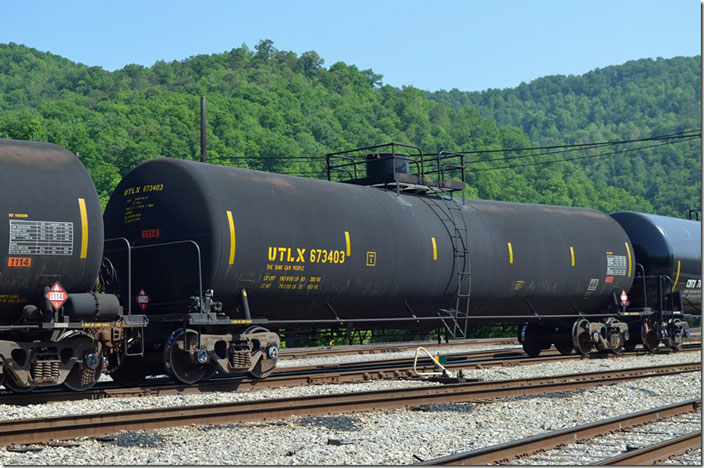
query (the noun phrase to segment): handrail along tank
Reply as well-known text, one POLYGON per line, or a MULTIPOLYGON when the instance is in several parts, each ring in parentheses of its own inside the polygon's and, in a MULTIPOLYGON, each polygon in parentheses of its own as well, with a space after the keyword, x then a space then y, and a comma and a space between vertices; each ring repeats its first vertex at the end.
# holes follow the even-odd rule
POLYGON ((108 341, 98 336, 100 327, 109 327, 121 312, 116 296, 94 293, 103 251, 103 226, 101 208, 95 187, 86 169, 76 156, 62 147, 52 144, 0 139, 0 213, 5 219, 0 225, 0 356, 2 362, 2 376, 8 388, 26 391, 36 386, 63 384, 74 390, 83 390, 96 382, 102 371, 102 345, 108 341), (53 293, 64 300, 52 305, 47 294, 50 287, 59 288, 53 293), (100 322, 100 326, 85 328, 85 321, 100 322))
POLYGON ((352 321, 358 326, 380 328, 405 327, 428 328, 439 326, 438 309, 454 307, 459 279, 454 259, 458 249, 447 222, 448 215, 467 225, 471 283, 470 315, 478 323, 521 323, 541 317, 574 318, 607 310, 613 301, 614 293, 629 289, 633 279, 632 249, 624 230, 609 216, 591 209, 472 200, 463 205, 453 200, 398 194, 392 191, 172 159, 158 159, 143 163, 122 179, 104 212, 107 237, 126 237, 134 246, 164 245, 134 257, 133 290, 144 289, 152 301, 146 310, 151 315, 168 315, 178 310, 201 290, 214 290, 214 298, 222 303, 222 312, 232 319, 245 318, 241 291, 245 289, 252 318, 266 318, 274 328, 320 322, 324 326, 352 321), (202 278, 197 274, 198 252, 192 244, 172 244, 177 241, 195 241, 200 251, 202 278))

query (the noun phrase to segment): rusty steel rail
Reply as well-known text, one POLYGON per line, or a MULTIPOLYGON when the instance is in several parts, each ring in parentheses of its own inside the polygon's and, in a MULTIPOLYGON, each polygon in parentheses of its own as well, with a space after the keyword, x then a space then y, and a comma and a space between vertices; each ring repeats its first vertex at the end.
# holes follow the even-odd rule
POLYGON ((699 430, 655 444, 638 449, 613 457, 595 463, 596 466, 613 465, 652 465, 674 456, 682 454, 691 449, 701 448, 702 444, 702 431, 699 430))
MULTIPOLYGON (((639 350, 616 355, 611 353, 595 352, 585 356, 578 354, 562 355, 556 350, 548 350, 537 357, 529 357, 520 349, 505 348, 485 351, 470 351, 440 354, 448 361, 442 364, 448 368, 462 368, 467 369, 493 367, 498 366, 507 367, 555 361, 582 359, 611 359, 623 356, 640 356, 653 354, 644 350, 639 350)), ((274 374, 301 372, 312 372, 322 370, 331 371, 364 367, 371 373, 379 367, 382 372, 399 370, 411 376, 410 370, 412 366, 413 358, 398 358, 396 359, 382 359, 370 361, 361 361, 345 363, 308 365, 284 368, 279 368, 274 374)), ((701 352, 701 343, 691 343, 684 345, 680 352, 701 352)), ((428 358, 419 358, 419 363, 427 365, 433 362, 428 358)), ((663 349, 654 354, 669 354, 673 351, 663 349)))
POLYGON ((331 347, 283 348, 279 354, 278 359, 284 360, 297 359, 304 359, 312 357, 338 356, 345 355, 361 355, 378 354, 394 352, 401 352, 413 350, 419 346, 435 349, 445 347, 473 346, 490 345, 519 345, 518 340, 510 337, 502 338, 486 338, 459 340, 453 341, 447 343, 427 342, 409 342, 387 343, 360 345, 344 345, 331 347))
MULTIPOLYGON (((519 343, 517 339, 509 337, 501 338, 484 338, 460 340, 452 341, 447 343, 425 342, 389 343, 359 345, 345 345, 330 347, 286 348, 282 349, 278 357, 280 360, 303 359, 314 357, 336 356, 349 355, 363 355, 410 351, 420 346, 430 349, 436 349, 444 347, 464 346, 497 345, 518 345, 519 343)), ((695 334, 684 340, 685 342, 700 341, 701 337, 699 329, 692 329, 695 334)))
MULTIPOLYGON (((678 415, 699 411, 701 407, 701 399, 694 399, 666 406, 625 415, 518 440, 422 462, 417 465, 470 465, 509 464, 513 459, 543 450, 550 450, 565 445, 592 438, 616 431, 642 424, 650 423, 678 415)), ((596 463, 600 465, 625 464, 630 465, 647 464, 650 459, 644 453, 643 458, 629 457, 630 453, 636 455, 637 450, 596 463)), ((657 454, 667 453, 674 455, 674 449, 669 449, 667 445, 657 454)), ((689 446, 692 440, 691 436, 679 446, 689 446)), ((699 440, 697 444, 701 445, 701 432, 699 432, 699 440)))
MULTIPOLYGON (((411 359, 403 360, 383 360, 333 366, 306 366, 278 370, 271 376, 262 380, 238 378, 220 378, 192 385, 179 384, 156 379, 154 383, 129 388, 125 387, 121 388, 107 383, 82 392, 67 391, 52 389, 40 389, 28 394, 0 394, 0 404, 17 405, 38 404, 57 401, 73 401, 77 400, 204 393, 215 392, 247 391, 308 385, 355 383, 384 379, 410 379, 417 378, 413 372, 411 359)), ((574 354, 566 356, 553 352, 534 358, 509 350, 504 352, 470 352, 446 356, 451 360, 443 366, 454 369, 464 369, 498 367, 510 367, 568 360, 590 359, 619 358, 610 354, 595 353, 588 356, 574 354), (463 356, 471 359, 459 359, 463 356)), ((427 372, 436 368, 429 359, 422 359, 418 369, 427 372)), ((700 347, 687 347, 680 352, 700 352, 700 347)), ((624 353, 624 356, 645 355, 645 352, 624 353)))
MULTIPOLYGON (((329 364, 322 364, 306 365, 291 367, 284 367, 278 368, 276 372, 281 373, 314 371, 322 369, 340 369, 358 367, 368 367, 383 366, 384 368, 395 366, 406 366, 413 361, 413 357, 386 359, 382 358, 374 360, 329 364)), ((441 353, 440 355, 444 357, 449 361, 459 361, 478 360, 502 358, 526 358, 528 357, 522 350, 513 348, 501 348, 501 349, 474 351, 468 351, 452 353, 441 353)), ((431 359, 424 357, 418 360, 425 363, 430 363, 431 359)), ((556 354, 556 352, 550 352, 545 354, 546 356, 556 354)))
POLYGON ((0 421, 0 446, 42 442, 108 434, 124 430, 148 430, 195 424, 223 424, 242 421, 258 421, 285 418, 291 416, 306 416, 387 409, 395 409, 433 403, 455 403, 539 394, 567 392, 643 378, 697 371, 701 371, 701 364, 691 364, 627 369, 623 370, 504 381, 463 383, 440 386, 424 386, 402 389, 370 391, 342 394, 315 395, 303 397, 166 408, 4 421, 0 421))

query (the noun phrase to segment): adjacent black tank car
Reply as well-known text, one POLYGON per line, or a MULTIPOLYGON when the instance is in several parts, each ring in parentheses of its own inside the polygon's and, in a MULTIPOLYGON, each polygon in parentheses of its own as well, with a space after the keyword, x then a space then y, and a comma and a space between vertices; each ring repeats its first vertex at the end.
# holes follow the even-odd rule
POLYGON ((15 141, 0 141, 0 212, 7 220, 0 224, 0 245, 5 251, 4 261, 0 265, 0 299, 0 322, 13 324, 20 316, 25 303, 42 303, 43 287, 58 281, 69 291, 88 291, 94 286, 101 261, 103 246, 103 228, 101 206, 89 174, 75 155, 56 145, 15 141))
MULTIPOLYGON (((631 289, 638 265, 632 242, 617 221, 603 213, 590 209, 458 199, 447 195, 457 189, 439 170, 435 185, 424 174, 409 173, 414 157, 392 153, 376 154, 360 159, 367 173, 344 184, 172 159, 147 161, 127 175, 116 189, 105 211, 107 238, 121 238, 131 246, 132 278, 121 282, 120 296, 124 297, 130 287, 132 307, 143 306, 154 326, 147 349, 156 349, 175 378, 186 382, 185 371, 198 380, 215 369, 230 374, 260 365, 254 375, 265 375, 273 368, 279 339, 265 331, 306 326, 350 326, 360 328, 407 328, 430 329, 444 326, 452 336, 462 336, 470 323, 525 323, 519 338, 531 356, 554 343, 562 352, 588 352, 593 346, 619 352, 631 337, 620 296, 631 289), (261 334, 257 339, 249 335, 253 330, 261 334)), ((119 273, 126 270, 124 249, 106 253, 119 273)), ((142 373, 157 372, 153 364, 142 373)), ((449 166, 438 161, 436 168, 449 166)))
POLYGON ((702 292, 701 287, 701 222, 633 212, 616 212, 611 215, 624 229, 633 243, 635 257, 638 261, 634 285, 629 293, 630 301, 628 309, 629 313, 638 313, 642 320, 630 321, 631 338, 625 347, 631 349, 640 343, 653 352, 662 341, 673 349, 681 347, 681 338, 687 331, 687 325, 683 318, 685 313, 701 315, 702 292))
MULTIPOLYGON (((653 278, 660 275, 668 278, 667 288, 674 292, 680 291, 684 311, 690 313, 700 313, 702 297, 701 290, 701 222, 633 212, 617 212, 610 215, 624 228, 633 244, 635 256, 642 268, 639 272, 639 283, 644 278, 653 278)), ((657 287, 650 287, 651 298, 644 298, 642 284, 635 284, 639 289, 631 293, 633 305, 642 307, 649 303, 654 303, 656 299, 654 295, 657 287)))
POLYGON ((103 223, 99 199, 89 174, 75 155, 57 145, 7 140, 0 140, 0 213, 6 220, 0 224, 0 355, 2 377, 5 386, 22 392, 38 386, 62 383, 73 389, 87 388, 95 382, 102 371, 103 347, 112 349, 120 345, 112 339, 119 337, 121 309, 116 296, 96 293, 95 288, 103 252, 103 223))

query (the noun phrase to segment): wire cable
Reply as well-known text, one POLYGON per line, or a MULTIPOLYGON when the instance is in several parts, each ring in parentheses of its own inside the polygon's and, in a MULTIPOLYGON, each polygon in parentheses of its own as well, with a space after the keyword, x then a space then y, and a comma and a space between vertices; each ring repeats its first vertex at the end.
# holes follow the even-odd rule
MULTIPOLYGON (((687 130, 685 131, 669 134, 652 136, 645 138, 626 140, 617 140, 588 143, 542 146, 510 148, 493 149, 489 150, 459 151, 453 153, 465 155, 516 152, 523 151, 550 150, 555 149, 568 149, 572 151, 579 149, 588 149, 594 147, 617 145, 666 139, 686 138, 695 135, 700 135, 697 130, 687 130)), ((281 160, 295 162, 325 160, 327 156, 283 156, 279 155, 263 156, 215 156, 210 159, 227 161, 231 160, 276 161, 281 160)), ((438 156, 438 153, 425 153, 423 158, 427 157, 438 156)), ((519 156, 512 156, 504 159, 514 159, 519 156)), ((495 158, 496 162, 505 158, 495 158)), ((528 157, 531 155, 525 155, 524 157, 528 157)))
MULTIPOLYGON (((497 167, 483 168, 473 169, 474 172, 509 169, 520 167, 524 167, 546 165, 579 160, 597 158, 647 149, 663 146, 675 144, 698 139, 700 136, 693 136, 686 139, 672 142, 668 142, 651 145, 643 146, 636 148, 632 148, 605 153, 600 154, 583 156, 571 158, 567 158, 555 160, 534 162, 523 164, 516 164, 497 167)), ((484 161, 488 163, 492 161, 484 161)))

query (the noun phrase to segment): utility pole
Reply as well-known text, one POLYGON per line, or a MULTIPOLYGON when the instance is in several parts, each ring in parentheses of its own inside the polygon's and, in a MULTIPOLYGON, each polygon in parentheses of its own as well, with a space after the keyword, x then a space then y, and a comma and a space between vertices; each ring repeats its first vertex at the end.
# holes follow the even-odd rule
POLYGON ((201 149, 201 162, 207 163, 207 129, 206 106, 206 100, 205 96, 201 96, 200 106, 201 110, 201 129, 200 133, 201 149))

